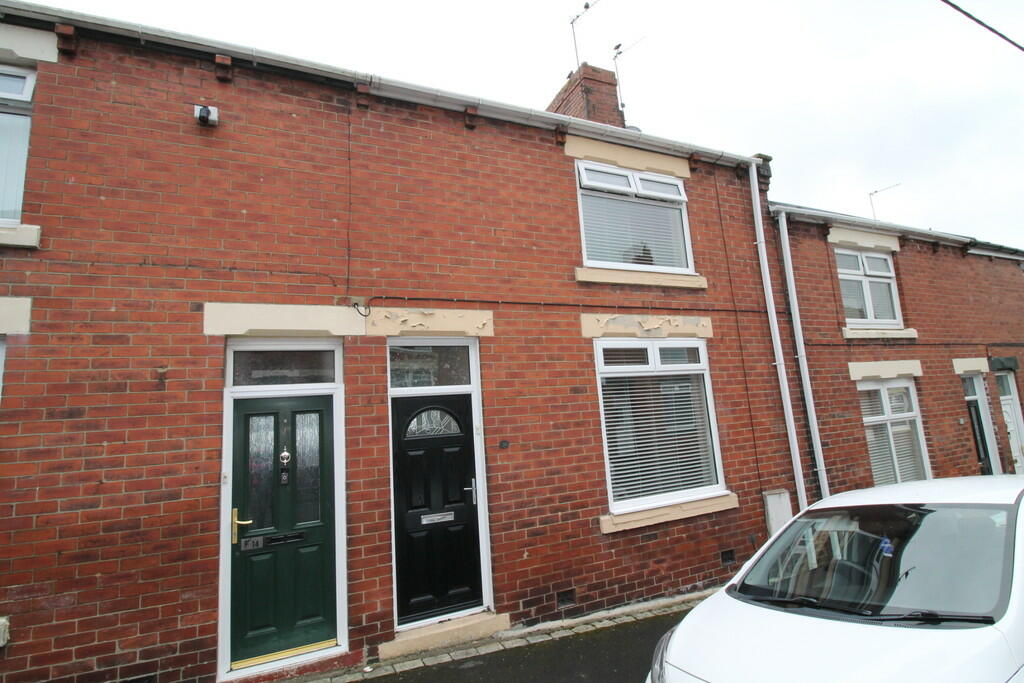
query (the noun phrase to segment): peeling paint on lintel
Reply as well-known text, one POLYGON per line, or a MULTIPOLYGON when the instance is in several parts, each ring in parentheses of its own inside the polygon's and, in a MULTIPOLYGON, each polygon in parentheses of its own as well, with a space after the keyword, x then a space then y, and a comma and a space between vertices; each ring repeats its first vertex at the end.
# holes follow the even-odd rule
POLYGON ((580 314, 582 335, 589 338, 608 337, 628 337, 651 338, 686 337, 710 338, 714 334, 710 317, 659 315, 589 314, 580 314))
POLYGON ((373 308, 367 322, 367 334, 386 336, 494 336, 493 312, 486 310, 397 308, 373 308))

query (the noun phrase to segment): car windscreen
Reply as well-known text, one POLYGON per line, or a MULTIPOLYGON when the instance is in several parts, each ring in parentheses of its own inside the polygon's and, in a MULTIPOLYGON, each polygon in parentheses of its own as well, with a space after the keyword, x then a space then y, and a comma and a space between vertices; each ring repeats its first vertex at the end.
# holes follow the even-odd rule
POLYGON ((868 618, 946 615, 946 621, 970 621, 971 616, 986 624, 1001 617, 1008 599, 1013 549, 1015 507, 1007 505, 875 505, 807 511, 775 539, 732 592, 753 600, 850 613, 868 618))

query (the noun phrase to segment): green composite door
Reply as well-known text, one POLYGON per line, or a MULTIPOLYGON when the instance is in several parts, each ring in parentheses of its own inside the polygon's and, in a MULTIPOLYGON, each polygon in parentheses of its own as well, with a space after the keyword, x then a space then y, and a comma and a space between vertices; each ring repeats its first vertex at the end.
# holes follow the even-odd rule
POLYGON ((232 514, 240 523, 232 522, 231 659, 235 668, 256 663, 248 660, 306 647, 333 645, 336 633, 332 403, 330 396, 235 399, 232 514))

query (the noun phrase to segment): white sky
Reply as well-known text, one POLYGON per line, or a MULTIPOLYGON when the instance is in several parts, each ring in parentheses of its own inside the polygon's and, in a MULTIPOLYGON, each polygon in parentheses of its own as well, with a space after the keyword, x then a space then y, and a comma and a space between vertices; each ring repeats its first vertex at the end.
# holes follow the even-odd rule
MULTIPOLYGON (((770 199, 870 217, 869 192, 901 183, 873 197, 878 219, 1024 248, 1024 53, 937 0, 598 0, 576 24, 580 60, 611 69, 614 44, 622 43, 626 51, 618 60, 627 123, 659 136, 742 154, 767 153, 774 157, 770 199)), ((583 8, 583 0, 522 0, 504 3, 482 0, 392 0, 388 2, 224 0, 156 2, 116 0, 53 0, 49 5, 233 43, 525 107, 544 109, 575 65, 569 20, 583 8)), ((1019 0, 959 0, 958 4, 1018 42, 1024 44, 1024 3, 1019 0)))

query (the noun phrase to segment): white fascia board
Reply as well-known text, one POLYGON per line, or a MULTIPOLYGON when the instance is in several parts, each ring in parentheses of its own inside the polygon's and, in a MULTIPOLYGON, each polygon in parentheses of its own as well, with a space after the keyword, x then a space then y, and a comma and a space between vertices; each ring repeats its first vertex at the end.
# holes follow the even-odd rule
POLYGON ((957 246, 969 244, 975 241, 971 238, 952 234, 900 225, 838 213, 775 202, 769 202, 769 208, 772 214, 784 213, 799 220, 853 227, 858 229, 886 234, 900 235, 932 242, 941 242, 957 246))
POLYGON ((1024 251, 1016 253, 1004 252, 982 248, 968 248, 968 254, 982 256, 986 257, 1001 258, 1015 261, 1024 262, 1024 251))
POLYGON ((339 68, 237 45, 156 28, 83 13, 71 10, 53 8, 15 0, 2 0, 0 4, 0 14, 7 14, 50 22, 70 24, 83 29, 135 38, 143 42, 150 42, 214 54, 221 54, 240 59, 352 82, 369 82, 373 76, 339 68))
POLYGON ((967 254, 1024 261, 1024 250, 986 242, 965 236, 906 226, 832 212, 778 202, 769 202, 770 212, 774 215, 784 213, 796 219, 812 222, 832 224, 838 227, 847 226, 867 231, 903 236, 928 242, 936 242, 959 247, 968 246, 967 254))
POLYGON ((456 111, 463 111, 468 107, 477 107, 478 115, 528 126, 549 129, 564 125, 570 133, 662 153, 686 156, 697 153, 707 161, 731 166, 763 163, 759 158, 734 154, 648 135, 639 132, 552 113, 515 106, 407 83, 260 50, 106 18, 14 0, 0 0, 0 14, 9 14, 50 22, 71 24, 81 28, 135 38, 141 41, 173 46, 211 54, 222 54, 237 59, 346 82, 369 84, 371 94, 456 111))

